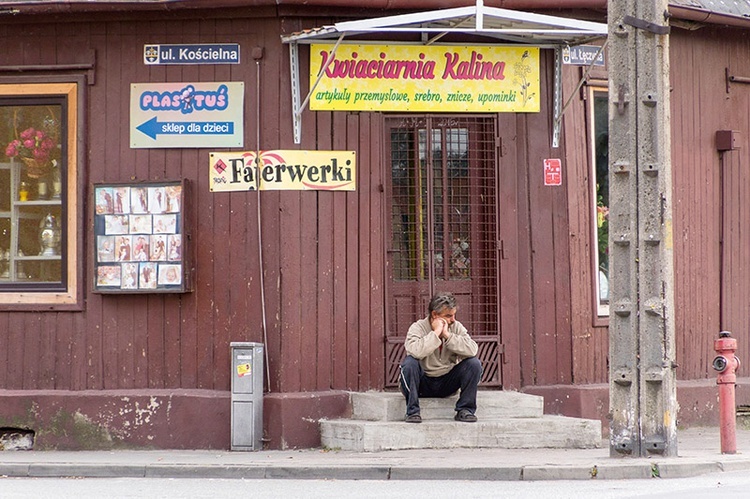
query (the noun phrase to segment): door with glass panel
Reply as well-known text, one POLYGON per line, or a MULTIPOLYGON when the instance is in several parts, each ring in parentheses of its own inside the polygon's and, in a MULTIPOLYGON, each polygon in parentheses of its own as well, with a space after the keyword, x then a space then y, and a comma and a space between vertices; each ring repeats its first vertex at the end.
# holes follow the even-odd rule
POLYGON ((479 345, 479 356, 484 366, 482 385, 501 386, 501 372, 499 368, 500 342, 497 188, 497 169, 496 165, 497 123, 494 117, 412 115, 407 117, 387 118, 386 125, 388 215, 386 317, 386 386, 396 386, 398 367, 405 354, 403 345, 409 325, 418 318, 426 317, 428 300, 436 291, 450 291, 456 295, 459 307, 457 319, 464 324, 479 345))

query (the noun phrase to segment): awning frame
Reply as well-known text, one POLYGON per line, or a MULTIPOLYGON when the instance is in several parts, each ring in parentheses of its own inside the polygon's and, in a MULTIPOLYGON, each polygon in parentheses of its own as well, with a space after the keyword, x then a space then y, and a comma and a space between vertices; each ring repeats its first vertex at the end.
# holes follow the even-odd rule
MULTIPOLYGON (((283 42, 290 45, 290 67, 294 144, 301 144, 301 115, 326 68, 322 66, 304 101, 300 100, 299 44, 310 44, 325 40, 337 39, 327 59, 333 61, 333 56, 345 37, 376 33, 421 33, 422 41, 411 44, 429 45, 449 34, 477 35, 496 39, 500 41, 524 44, 555 50, 554 99, 554 115, 552 147, 558 148, 562 115, 566 107, 561 105, 562 99, 561 77, 562 71, 562 48, 567 46, 584 44, 607 36, 607 24, 483 6, 483 0, 476 0, 476 5, 368 19, 342 22, 281 37, 283 42)), ((366 43, 390 43, 386 41, 369 41, 366 43)))

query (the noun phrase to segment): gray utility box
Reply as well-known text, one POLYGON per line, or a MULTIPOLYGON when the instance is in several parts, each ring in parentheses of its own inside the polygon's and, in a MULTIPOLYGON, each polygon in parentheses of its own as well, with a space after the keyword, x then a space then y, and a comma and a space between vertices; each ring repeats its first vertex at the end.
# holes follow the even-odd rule
POLYGON ((232 371, 231 376, 231 450, 252 451, 262 450, 263 421, 263 344, 250 342, 231 342, 232 371))

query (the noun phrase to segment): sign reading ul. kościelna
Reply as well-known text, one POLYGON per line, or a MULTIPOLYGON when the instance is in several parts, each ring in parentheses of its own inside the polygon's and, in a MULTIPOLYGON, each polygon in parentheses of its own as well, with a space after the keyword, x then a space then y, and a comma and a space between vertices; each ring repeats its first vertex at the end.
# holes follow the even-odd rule
POLYGON ((183 83, 139 83, 131 85, 130 112, 130 140, 132 148, 192 148, 215 147, 242 147, 244 143, 243 122, 244 82, 183 83))
POLYGON ((240 44, 150 44, 144 46, 144 65, 162 65, 223 64, 240 64, 240 44))
POLYGON ((323 73, 310 98, 310 110, 342 110, 422 112, 540 112, 540 75, 539 48, 514 46, 380 45, 343 44, 331 55, 333 44, 313 44, 310 50, 310 84, 312 89, 322 67, 323 73))

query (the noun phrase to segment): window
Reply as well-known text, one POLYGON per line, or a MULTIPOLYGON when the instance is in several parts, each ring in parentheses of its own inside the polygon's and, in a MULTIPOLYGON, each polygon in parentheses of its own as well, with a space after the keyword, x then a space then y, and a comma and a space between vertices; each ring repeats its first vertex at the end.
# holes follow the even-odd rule
POLYGON ((593 216, 593 226, 594 257, 593 268, 595 288, 594 292, 596 317, 609 316, 608 226, 609 204, 608 149, 608 95, 606 89, 595 87, 591 87, 589 93, 591 161, 591 180, 593 216))
POLYGON ((40 83, 36 84, 0 84, 0 200, 0 304, 62 305, 77 303, 78 271, 76 264, 77 202, 76 189, 77 83, 40 83))

